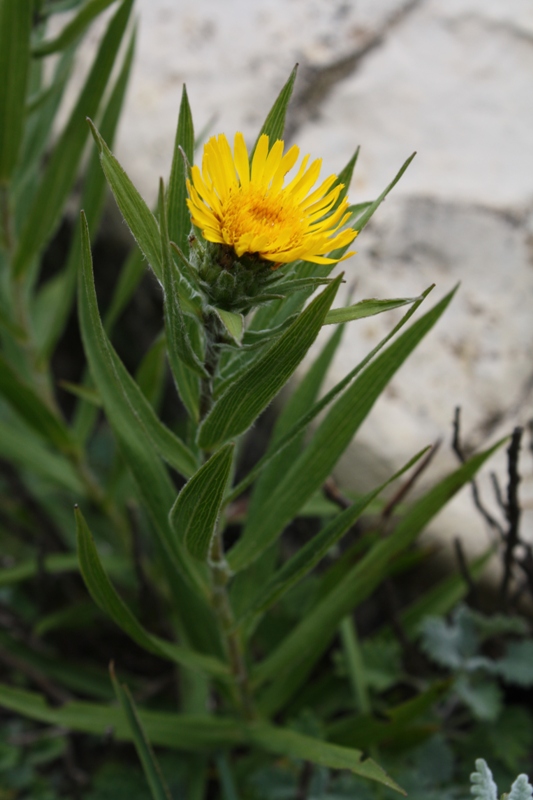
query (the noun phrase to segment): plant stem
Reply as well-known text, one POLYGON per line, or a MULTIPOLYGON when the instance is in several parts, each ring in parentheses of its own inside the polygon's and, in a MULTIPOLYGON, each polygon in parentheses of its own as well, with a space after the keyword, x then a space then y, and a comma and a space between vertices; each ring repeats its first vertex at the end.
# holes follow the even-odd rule
POLYGON ((249 720, 254 719, 256 715, 240 631, 235 626, 235 621, 227 589, 230 572, 225 558, 221 532, 217 531, 212 541, 209 560, 212 580, 212 604, 218 619, 234 683, 234 696, 239 709, 245 718, 249 720))

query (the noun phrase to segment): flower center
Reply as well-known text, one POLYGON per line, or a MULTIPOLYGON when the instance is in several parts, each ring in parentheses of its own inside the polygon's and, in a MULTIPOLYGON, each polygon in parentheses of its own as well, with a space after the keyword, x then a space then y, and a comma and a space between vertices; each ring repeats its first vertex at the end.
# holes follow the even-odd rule
POLYGON ((238 252, 240 241, 249 252, 253 252, 255 247, 263 249, 270 244, 297 246, 303 239, 304 227, 301 212, 297 205, 281 194, 271 196, 253 186, 232 188, 223 203, 221 225, 223 237, 227 244, 236 247, 238 252))

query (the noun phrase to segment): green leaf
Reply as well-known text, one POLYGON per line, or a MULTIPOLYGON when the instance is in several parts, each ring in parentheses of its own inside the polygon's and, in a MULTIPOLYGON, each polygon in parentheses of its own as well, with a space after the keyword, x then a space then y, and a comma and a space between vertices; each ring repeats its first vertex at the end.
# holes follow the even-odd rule
POLYGON ((141 391, 154 409, 158 409, 161 401, 165 386, 165 379, 167 374, 166 367, 166 343, 164 335, 160 335, 154 342, 143 358, 136 372, 135 379, 141 391))
POLYGON ((260 588, 259 592, 244 618, 262 612, 268 608, 307 574, 322 560, 327 553, 355 523, 371 502, 392 482, 398 478, 414 464, 427 450, 427 448, 418 454, 388 480, 372 491, 364 495, 347 509, 338 514, 335 518, 300 548, 296 554, 283 564, 266 586, 260 588))
POLYGON ((82 272, 80 278, 80 321, 82 337, 90 368, 107 414, 113 426, 120 432, 119 437, 133 442, 138 436, 138 430, 140 425, 159 452, 169 463, 186 477, 192 475, 196 468, 196 458, 181 440, 160 422, 152 407, 122 363, 108 339, 100 319, 92 271, 92 262, 88 229, 84 216, 82 216, 83 225, 82 272))
POLYGON ((21 422, 16 423, 12 420, 8 423, 0 420, 0 456, 23 468, 42 476, 54 486, 74 493, 78 498, 84 496, 87 491, 75 473, 69 460, 44 444, 41 438, 21 422))
MULTIPOLYGON (((49 724, 63 726, 70 729, 102 736, 112 728, 116 739, 120 741, 131 741, 132 735, 122 710, 115 705, 101 705, 90 702, 78 701, 67 702, 60 706, 49 706, 42 695, 0 684, 0 705, 26 717, 49 724)), ((194 752, 245 745, 247 740, 246 726, 235 720, 206 714, 198 715, 139 710, 139 717, 149 739, 153 745, 194 752)))
POLYGON ((22 419, 48 442, 65 453, 76 453, 76 447, 68 429, 62 420, 51 411, 33 388, 24 382, 6 360, 0 355, 0 393, 22 419))
MULTIPOLYGON (((3 649, 9 652, 21 661, 34 667, 43 675, 60 685, 74 692, 105 700, 111 700, 113 695, 109 682, 109 677, 105 671, 93 665, 87 666, 69 659, 67 663, 64 657, 57 657, 28 646, 16 639, 0 632, 0 643, 3 649)), ((79 570, 75 554, 72 555, 76 562, 74 570, 77 574, 79 570)), ((100 615, 100 611, 90 602, 96 614, 100 615)))
POLYGON ((106 88, 130 16, 133 0, 124 0, 111 21, 93 62, 91 70, 67 124, 57 142, 30 208, 26 215, 14 259, 13 272, 16 277, 22 276, 29 267, 33 259, 51 238, 63 211, 66 199, 76 179, 79 165, 89 132, 85 121, 86 115, 95 116, 106 88))
POLYGON ((503 710, 504 700, 503 692, 495 681, 489 679, 475 680, 462 673, 455 682, 454 687, 455 692, 478 720, 489 722, 496 722, 503 710))
MULTIPOLYGON (((21 562, 12 567, 0 569, 0 586, 7 586, 16 584, 32 578, 39 574, 39 571, 52 575, 62 574, 66 572, 78 572, 78 561, 75 553, 59 553, 45 556, 41 561, 35 558, 29 559, 21 562)), ((128 565, 124 559, 111 556, 103 556, 101 560, 109 572, 121 574, 128 565)))
POLYGON ((228 674, 228 669, 224 663, 213 657, 194 652, 187 648, 161 639, 147 632, 141 625, 115 590, 104 570, 87 524, 80 510, 76 507, 75 512, 79 562, 81 574, 94 602, 134 641, 142 648, 174 663, 212 675, 223 676, 228 674))
POLYGON ((209 307, 216 315, 224 327, 228 335, 236 344, 240 345, 242 342, 244 331, 244 318, 242 314, 228 311, 214 307, 209 307))
POLYGON ((340 183, 344 185, 337 200, 336 206, 347 196, 351 182, 355 166, 359 155, 360 147, 358 146, 354 154, 344 168, 339 173, 335 182, 332 187, 333 188, 340 183))
POLYGON ((294 671, 299 669, 303 662, 316 659, 328 646, 341 619, 368 596, 388 573, 390 563, 413 542, 429 522, 465 483, 469 482, 481 466, 502 443, 498 442, 495 446, 475 456, 450 475, 445 478, 416 502, 396 527, 392 535, 376 544, 313 609, 266 659, 256 668, 256 680, 261 681, 275 677, 280 680, 287 669, 294 671))
POLYGON ((32 11, 32 0, 0 0, 0 174, 0 186, 9 181, 17 161, 23 133, 26 111, 25 106, 30 58, 30 42, 32 11))
POLYGON ((169 359, 172 371, 180 361, 203 378, 208 378, 209 374, 193 348, 188 332, 180 302, 178 283, 179 278, 173 261, 170 256, 170 250, 164 187, 161 179, 160 184, 159 201, 161 236, 161 260, 164 295, 165 327, 169 359))
POLYGON ((73 18, 56 37, 47 41, 39 42, 32 50, 32 54, 37 57, 41 57, 47 55, 58 52, 65 49, 84 33, 86 29, 97 16, 116 0, 88 0, 73 18))
POLYGON ((63 381, 59 381, 59 386, 63 389, 77 397, 93 405, 98 408, 102 406, 100 396, 94 388, 81 384, 75 384, 71 382, 62 380, 63 381))
POLYGON ((360 216, 352 223, 350 219, 349 224, 359 232, 364 228, 377 209, 389 193, 398 182, 403 175, 414 158, 416 154, 416 151, 406 160, 392 181, 379 196, 376 200, 372 202, 360 216))
POLYGON ((330 310, 327 315, 324 324, 334 324, 343 323, 371 316, 416 302, 420 297, 415 298, 399 298, 387 300, 370 299, 360 301, 348 307, 330 310))
POLYGON ((133 248, 122 267, 120 273, 110 304, 105 313, 104 320, 106 331, 110 332, 123 311, 131 299, 141 280, 145 273, 145 264, 143 252, 138 248, 133 248))
POLYGON ((277 394, 290 377, 317 336, 342 279, 341 274, 317 297, 308 306, 282 336, 272 345, 268 351, 257 359, 243 376, 232 384, 215 404, 202 424, 199 433, 199 445, 206 449, 213 449, 229 439, 244 432, 277 394))
POLYGON ((170 520, 176 534, 185 544, 188 551, 197 558, 206 560, 209 553, 211 541, 215 532, 223 499, 231 471, 233 457, 234 445, 228 444, 215 453, 193 476, 182 489, 170 513, 170 520))
POLYGON ((365 759, 361 751, 333 744, 308 736, 287 728, 279 728, 263 723, 256 723, 249 726, 251 742, 267 751, 285 757, 301 759, 333 769, 347 769, 360 776, 380 783, 403 794, 403 790, 390 778, 384 770, 370 758, 365 759))
POLYGON ((138 713, 135 704, 127 686, 119 684, 115 676, 113 665, 111 665, 110 670, 113 684, 117 698, 123 711, 130 729, 132 738, 151 792, 153 800, 172 800, 168 787, 167 787, 138 713))
POLYGON ((397 370, 443 313, 454 295, 452 291, 381 353, 345 391, 329 411, 315 432, 309 444, 274 491, 260 517, 254 516, 253 522, 247 523, 243 535, 227 556, 232 570, 237 571, 247 565, 272 543, 307 500, 324 482, 385 387, 397 370))
POLYGON ((99 316, 92 271, 92 262, 88 231, 85 224, 83 230, 82 269, 80 276, 79 307, 80 328, 90 368, 112 428, 118 440, 122 454, 135 480, 139 494, 154 524, 160 545, 165 555, 164 566, 174 571, 172 578, 175 590, 181 592, 183 605, 180 609, 192 626, 193 601, 188 590, 193 589, 202 598, 205 593, 205 578, 174 536, 168 521, 168 513, 175 499, 175 490, 168 474, 160 460, 156 448, 163 448, 173 460, 179 459, 183 473, 187 476, 195 471, 196 463, 190 461, 189 451, 158 419, 149 403, 113 351, 104 333, 99 316))
POLYGON ((506 683, 526 688, 530 688, 533 684, 532 664, 533 662, 533 640, 529 639, 525 639, 521 641, 512 641, 507 646, 505 655, 494 662, 494 670, 506 683))
MULTIPOLYGON (((401 622, 407 636, 414 639, 418 635, 421 621, 426 617, 431 615, 438 616, 446 615, 463 599, 470 589, 463 576, 459 574, 454 574, 440 582, 430 590, 425 592, 423 596, 401 613, 401 622)), ((482 573, 489 560, 494 556, 494 548, 490 547, 480 556, 468 565, 469 572, 473 579, 477 579, 482 573)))
MULTIPOLYGON (((33 314, 34 319, 42 319, 41 331, 34 322, 36 332, 35 339, 42 359, 46 362, 51 356, 68 319, 76 289, 78 270, 81 257, 81 221, 79 219, 65 266, 59 274, 47 282, 37 296, 33 314)), ((90 229, 94 231, 98 230, 107 194, 107 184, 99 163, 98 155, 93 148, 88 161, 83 187, 81 202, 90 229)), ((114 139, 125 96, 132 64, 135 45, 135 34, 133 34, 127 48, 120 71, 111 92, 101 120, 102 135, 111 143, 114 139)))
POLYGON ((271 146, 276 140, 283 138, 287 108, 293 89, 298 67, 297 64, 292 71, 271 109, 262 127, 258 136, 251 155, 251 159, 261 135, 265 134, 269 136, 269 141, 271 146))
POLYGON ((176 133, 173 158, 168 189, 169 236, 184 254, 189 252, 188 238, 192 225, 186 201, 187 196, 186 181, 186 165, 183 157, 183 153, 190 164, 194 160, 194 130, 192 116, 185 84, 183 88, 176 133))
POLYGON ((100 158, 103 170, 121 213, 137 243, 147 259, 158 279, 162 281, 161 248, 161 236, 158 223, 141 196, 119 163, 113 155, 92 121, 88 119, 90 128, 100 153, 100 158))
MULTIPOLYGON (((420 304, 434 287, 430 286, 421 296, 421 300, 414 303, 409 310, 386 337, 378 343, 362 361, 306 412, 307 405, 302 405, 302 415, 287 432, 283 434, 249 472, 229 494, 226 502, 232 502, 243 492, 272 460, 283 453, 294 441, 298 439, 308 426, 354 379, 372 360, 379 352, 400 330, 415 312, 420 304)), ((252 498, 254 505, 254 513, 261 513, 256 507, 260 508, 260 504, 255 501, 255 493, 252 498)), ((287 452, 290 456, 292 448, 287 452)), ((283 474, 288 470, 283 469, 283 474)), ((280 459, 275 463, 281 463, 280 459)))

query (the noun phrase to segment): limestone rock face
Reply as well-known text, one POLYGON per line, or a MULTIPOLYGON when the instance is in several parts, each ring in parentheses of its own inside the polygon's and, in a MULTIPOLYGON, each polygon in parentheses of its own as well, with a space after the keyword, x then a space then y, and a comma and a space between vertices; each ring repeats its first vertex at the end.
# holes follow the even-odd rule
MULTIPOLYGON (((533 9, 529 0, 349 0, 137 0, 139 43, 129 96, 115 151, 149 203, 155 199, 159 175, 168 174, 182 83, 186 82, 198 132, 241 131, 251 140, 294 63, 300 61, 300 74, 288 122, 289 135, 306 152, 323 157, 325 173, 340 171, 358 144, 362 148, 350 194, 354 202, 375 198, 413 149, 419 152, 410 169, 357 241, 359 253, 343 266, 359 297, 416 296, 432 282, 438 285, 423 307, 427 308, 460 280, 461 286, 448 312, 394 379, 339 467, 338 480, 361 489, 390 474, 420 448, 440 437, 446 440, 427 480, 456 465, 449 447, 454 406, 462 406, 465 441, 482 447, 531 418, 533 306, 533 167, 531 79, 533 72, 533 9)), ((335 382, 386 333, 398 315, 386 314, 349 325, 329 382, 335 382)), ((485 548, 488 534, 465 493, 434 524, 442 540, 461 535, 471 552, 485 548)), ((522 459, 525 528, 533 529, 531 457, 522 459)), ((505 480, 504 455, 493 463, 505 480)))

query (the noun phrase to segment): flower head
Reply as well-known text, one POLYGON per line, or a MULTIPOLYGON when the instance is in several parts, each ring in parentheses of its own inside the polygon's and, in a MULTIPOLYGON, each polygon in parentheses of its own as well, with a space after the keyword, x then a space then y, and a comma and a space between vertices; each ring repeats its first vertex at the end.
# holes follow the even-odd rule
MULTIPOLYGON (((242 133, 236 133, 233 154, 225 136, 212 137, 205 145, 201 169, 197 166, 192 167, 191 180, 187 183, 189 195, 188 204, 193 223, 201 230, 206 240, 232 247, 238 258, 246 254, 255 255, 278 266, 299 259, 320 264, 332 264, 341 259, 326 257, 326 253, 350 244, 358 233, 352 229, 340 230, 350 216, 346 198, 337 203, 343 185, 338 183, 336 175, 331 175, 315 189, 321 166, 321 158, 308 165, 309 155, 304 157, 295 176, 284 186, 285 178, 298 159, 300 149, 294 145, 284 154, 284 142, 278 139, 270 148, 268 135, 259 138, 251 163, 242 133)), ((347 253, 343 259, 354 253, 347 253)))

